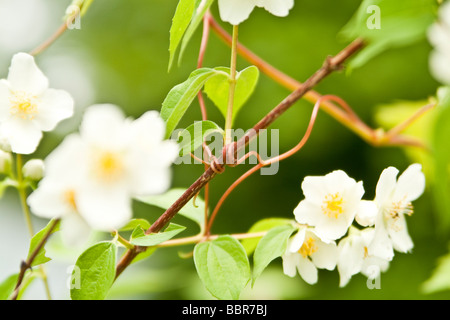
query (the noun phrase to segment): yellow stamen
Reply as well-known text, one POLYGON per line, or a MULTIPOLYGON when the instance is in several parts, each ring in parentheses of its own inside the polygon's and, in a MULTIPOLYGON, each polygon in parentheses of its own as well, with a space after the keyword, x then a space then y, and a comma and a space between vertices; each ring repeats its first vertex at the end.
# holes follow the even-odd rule
POLYGON ((124 169, 122 159, 120 155, 116 153, 107 151, 101 153, 96 160, 95 171, 95 175, 99 178, 105 182, 111 182, 117 180, 122 174, 124 169))
POLYGON ((334 193, 336 194, 328 194, 323 202, 322 209, 323 213, 329 217, 332 217, 337 219, 343 212, 343 204, 344 202, 342 196, 338 193, 334 193))
POLYGON ((38 113, 38 108, 36 102, 36 97, 27 94, 23 92, 13 92, 12 96, 10 99, 11 106, 10 107, 10 114, 19 118, 29 120, 33 120, 38 113))
POLYGON ((77 209, 75 198, 75 191, 70 189, 71 190, 67 190, 64 194, 64 199, 70 206, 70 207, 76 211, 77 209))
POLYGON ((364 247, 364 257, 365 259, 369 257, 368 248, 366 247, 364 247))
POLYGON ((315 244, 315 240, 312 238, 310 237, 306 240, 305 240, 302 246, 298 252, 299 253, 305 258, 306 258, 310 256, 318 250, 317 246, 315 244))

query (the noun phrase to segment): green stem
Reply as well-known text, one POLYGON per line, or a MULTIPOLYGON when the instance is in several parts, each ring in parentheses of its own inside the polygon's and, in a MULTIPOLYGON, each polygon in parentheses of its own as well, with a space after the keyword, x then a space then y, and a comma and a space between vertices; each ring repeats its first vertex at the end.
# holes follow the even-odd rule
POLYGON ((16 161, 16 166, 18 186, 18 190, 21 204, 24 214, 27 225, 29 231, 30 237, 34 237, 34 232, 31 220, 31 213, 28 206, 26 201, 27 197, 26 191, 26 187, 24 182, 22 170, 23 164, 22 156, 19 154, 17 154, 16 161))
MULTIPOLYGON (((191 244, 195 244, 205 240, 213 240, 217 239, 220 235, 215 235, 205 236, 200 234, 195 236, 191 237, 176 239, 167 241, 157 246, 160 248, 181 246, 191 244)), ((239 234, 231 234, 231 237, 235 238, 236 240, 240 240, 258 238, 265 236, 267 234, 267 230, 262 232, 253 233, 239 234)))
POLYGON ((229 82, 230 84, 228 104, 226 120, 225 125, 225 145, 231 143, 231 135, 230 133, 232 128, 233 112, 234 101, 236 86, 237 53, 238 37, 238 25, 233 26, 233 31, 232 46, 230 76, 229 82))
MULTIPOLYGON (((16 170, 17 174, 18 190, 21 204, 24 214, 28 229, 30 234, 31 239, 34 235, 34 229, 32 223, 31 217, 31 213, 27 203, 26 183, 25 183, 22 170, 23 166, 23 160, 21 154, 17 154, 16 159, 16 170)), ((44 284, 46 295, 48 300, 52 300, 46 272, 44 266, 41 265, 40 268, 42 275, 42 279, 44 284)))

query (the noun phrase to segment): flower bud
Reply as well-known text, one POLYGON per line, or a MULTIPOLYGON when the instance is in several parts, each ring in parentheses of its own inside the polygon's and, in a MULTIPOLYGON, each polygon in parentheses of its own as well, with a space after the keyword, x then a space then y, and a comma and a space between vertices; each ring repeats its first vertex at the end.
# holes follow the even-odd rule
POLYGON ((39 159, 34 159, 30 160, 24 165, 22 170, 23 172, 24 177, 29 179, 32 180, 37 181, 43 178, 45 170, 45 166, 43 161, 39 159))
POLYGON ((11 169, 11 165, 12 159, 11 154, 0 149, 0 174, 8 174, 11 169))

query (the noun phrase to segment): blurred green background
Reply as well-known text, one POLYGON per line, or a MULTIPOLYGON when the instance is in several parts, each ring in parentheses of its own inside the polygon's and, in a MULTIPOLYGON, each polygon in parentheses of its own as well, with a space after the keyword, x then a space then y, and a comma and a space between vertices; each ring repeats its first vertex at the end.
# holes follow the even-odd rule
MULTIPOLYGON (((92 103, 113 103, 122 107, 128 116, 137 117, 149 109, 159 110, 162 102, 171 88, 186 79, 196 65, 201 32, 197 32, 180 66, 167 73, 170 22, 176 9, 177 0, 107 0, 96 0, 82 21, 82 29, 66 32, 52 47, 36 59, 44 70, 52 68, 52 56, 63 60, 73 56, 78 70, 83 70, 85 78, 73 75, 68 68, 71 60, 61 67, 64 73, 57 78, 67 83, 80 81, 87 91, 80 90, 76 119, 62 123, 57 133, 47 134, 39 149, 37 156, 45 157, 61 140, 63 135, 76 129, 82 109, 92 103)), ((365 198, 372 199, 379 176, 385 167, 394 166, 403 171, 412 162, 400 148, 372 148, 328 115, 322 112, 309 142, 301 152, 280 164, 280 170, 276 176, 254 175, 233 192, 223 207, 213 228, 214 233, 245 233, 253 223, 265 217, 293 218, 293 210, 302 199, 301 181, 307 175, 323 175, 340 168, 357 180, 363 180, 366 191, 365 198)), ((339 278, 337 271, 319 271, 319 283, 310 287, 299 278, 292 279, 282 274, 281 259, 276 260, 257 282, 254 289, 246 288, 243 299, 449 299, 450 291, 425 296, 420 290, 422 283, 430 277, 438 258, 447 252, 448 234, 436 232, 438 223, 430 190, 415 203, 415 213, 407 222, 415 247, 411 254, 396 254, 388 272, 381 275, 381 290, 368 290, 364 276, 356 275, 345 288, 338 288, 339 278)), ((240 41, 275 66, 302 82, 321 66, 325 56, 339 52, 346 44, 336 36, 360 5, 359 0, 297 0, 288 18, 280 19, 258 8, 240 28, 240 41)), ((377 105, 390 103, 396 100, 423 100, 435 94, 438 85, 428 72, 428 59, 431 48, 425 39, 415 45, 386 52, 348 75, 341 73, 333 74, 315 89, 323 94, 335 94, 345 99, 366 122, 376 127, 374 120, 377 105)), ((198 279, 192 259, 179 259, 178 250, 189 252, 193 247, 157 251, 148 261, 131 267, 114 286, 110 297, 116 299, 138 298, 151 299, 196 299, 211 298, 198 279)), ((236 127, 248 129, 290 93, 263 74, 254 94, 243 109, 236 122, 236 127)), ((311 103, 300 101, 271 127, 280 129, 280 147, 282 153, 296 145, 303 135, 312 109, 311 103)), ((230 49, 212 33, 204 64, 208 67, 229 66, 230 49)), ((227 169, 225 174, 214 179, 211 185, 211 197, 213 205, 233 181, 251 167, 227 169)), ((173 168, 173 187, 188 187, 203 171, 203 165, 181 165, 173 168)), ((46 21, 50 21, 45 38, 61 23, 61 13, 70 1, 43 0, 52 10, 46 21)), ((135 215, 153 221, 163 211, 135 202, 135 215)), ((183 128, 202 117, 196 101, 179 125, 183 128)), ((1 75, 5 76, 11 53, 6 46, 1 49, 1 75)), ((211 102, 207 101, 209 118, 223 125, 223 118, 211 102)), ((244 69, 249 64, 239 58, 238 69, 244 69)), ((189 226, 189 221, 180 217, 174 221, 189 226)), ((58 88, 60 83, 50 77, 52 86, 58 88)), ((213 7, 213 14, 218 20, 217 3, 213 7)), ((29 51, 37 42, 19 50, 29 51)), ((221 24, 230 32, 231 25, 221 24)))

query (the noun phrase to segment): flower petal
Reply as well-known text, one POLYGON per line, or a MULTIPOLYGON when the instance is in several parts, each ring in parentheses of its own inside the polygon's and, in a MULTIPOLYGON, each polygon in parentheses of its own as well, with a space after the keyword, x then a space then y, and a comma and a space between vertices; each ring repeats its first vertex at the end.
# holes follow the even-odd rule
POLYGON ((373 226, 375 223, 377 215, 379 211, 378 207, 374 201, 369 201, 363 200, 359 202, 358 210, 356 216, 356 220, 358 224, 364 227, 366 227, 373 226))
POLYGON ((10 84, 11 88, 15 91, 22 91, 26 92, 30 94, 38 95, 44 92, 48 87, 49 83, 47 78, 37 66, 35 62, 34 57, 28 54, 24 53, 19 53, 13 56, 7 80, 10 84))
POLYGON ((38 188, 28 197, 27 202, 30 207, 32 212, 37 216, 48 219, 59 218, 73 212, 73 210, 67 203, 64 199, 63 195, 65 186, 62 185, 57 181, 50 179, 43 179, 40 184, 38 188))
POLYGON ((441 82, 445 84, 450 85, 450 53, 435 50, 430 54, 429 63, 431 72, 434 78, 441 82))
POLYGON ((114 186, 114 188, 98 188, 98 186, 94 184, 84 184, 77 194, 77 205, 78 211, 92 229, 102 231, 110 231, 118 229, 127 223, 132 218, 131 204, 131 200, 126 190, 120 186, 114 186))
POLYGON ((272 14, 280 17, 284 17, 288 15, 290 10, 293 8, 294 4, 294 0, 257 0, 256 2, 257 6, 265 8, 268 11, 272 14))
POLYGON ((413 164, 405 170, 403 174, 399 178, 397 184, 393 197, 393 202, 403 201, 408 203, 413 201, 420 197, 423 193, 425 189, 425 177, 422 171, 422 166, 419 164, 413 164))
POLYGON ((220 16, 223 21, 231 23, 233 25, 238 25, 247 19, 253 10, 255 6, 255 0, 219 0, 218 4, 219 8, 220 16))
POLYGON ((393 245, 383 221, 382 213, 380 212, 377 219, 375 226, 375 232, 374 237, 372 243, 368 246, 368 250, 369 256, 373 256, 378 257, 382 259, 390 261, 393 259, 394 255, 393 245))
POLYGON ((326 194, 325 186, 325 182, 323 177, 309 176, 305 177, 302 183, 302 189, 306 199, 307 199, 312 202, 318 203, 322 202, 324 197, 326 194))
POLYGON ((125 133, 126 125, 125 118, 120 108, 114 105, 108 104, 103 104, 99 105, 94 105, 88 108, 85 113, 83 119, 80 129, 80 133, 82 137, 87 143, 107 149, 111 147, 115 148, 126 143, 127 136, 125 133))
POLYGON ((73 115, 74 109, 74 102, 70 94, 63 90, 48 89, 44 93, 40 98, 41 100, 38 107, 39 111, 34 120, 38 123, 42 131, 52 131, 60 121, 69 118, 73 115))
POLYGON ((89 239, 92 233, 92 230, 83 218, 79 214, 73 213, 64 217, 61 222, 61 234, 63 242, 67 245, 73 247, 80 247, 84 245, 89 239))
POLYGON ((2 79, 0 81, 0 121, 4 121, 9 118, 10 114, 11 103, 10 101, 11 91, 9 85, 9 84, 6 80, 2 79))
POLYGON ((130 132, 132 136, 131 139, 144 150, 151 150, 157 147, 164 139, 166 128, 164 120, 162 119, 157 111, 150 111, 145 113, 139 118, 130 123, 130 132))
POLYGON ((395 220, 395 224, 391 227, 389 225, 387 229, 392 242, 392 244, 395 250, 404 253, 411 251, 414 246, 413 242, 408 232, 405 215, 401 215, 395 220))
POLYGON ((46 173, 46 177, 55 179, 61 182, 65 181, 69 184, 74 186, 78 184, 77 182, 80 178, 80 169, 84 167, 85 158, 83 158, 85 145, 78 134, 71 134, 64 139, 62 143, 49 154, 45 160, 46 173))
POLYGON ((340 241, 338 248, 339 252, 339 256, 337 264, 337 268, 340 276, 340 287, 346 286, 350 280, 352 276, 360 272, 363 264, 364 256, 364 245, 362 240, 360 236, 350 236, 340 241))
POLYGON ((296 276, 297 272, 297 267, 298 261, 300 256, 297 254, 288 252, 282 256, 283 273, 288 276, 292 278, 296 276))
POLYGON ((299 205, 294 209, 294 213, 296 221, 301 224, 307 224, 311 226, 315 226, 319 224, 324 220, 325 216, 322 211, 321 207, 317 204, 308 200, 304 200, 299 203, 299 205))
POLYGON ((306 227, 301 227, 297 233, 289 240, 288 249, 288 251, 292 253, 296 253, 300 250, 304 243, 306 234, 306 227))
POLYGON ((4 134, 11 144, 11 148, 14 153, 23 154, 29 154, 34 153, 42 137, 42 133, 41 131, 34 122, 26 119, 13 118, 8 121, 3 122, 2 129, 4 134))
POLYGON ((306 282, 311 285, 317 283, 318 279, 318 271, 316 267, 313 262, 306 258, 301 257, 301 255, 296 255, 300 257, 298 260, 297 267, 298 271, 300 275, 303 279, 306 282))
POLYGON ((397 182, 397 177, 399 170, 393 167, 389 167, 383 171, 381 175, 377 184, 376 191, 376 196, 375 200, 379 207, 385 206, 387 201, 389 201, 396 186, 397 182))
POLYGON ((132 190, 132 194, 136 196, 140 196, 160 194, 166 191, 170 186, 172 173, 170 168, 160 168, 156 167, 152 168, 146 168, 143 166, 141 166, 140 170, 134 170, 133 175, 132 190))
POLYGON ((316 252, 312 253, 311 258, 316 267, 322 269, 332 270, 336 267, 338 256, 338 251, 335 243, 326 243, 321 241, 317 237, 314 244, 317 248, 316 252))

